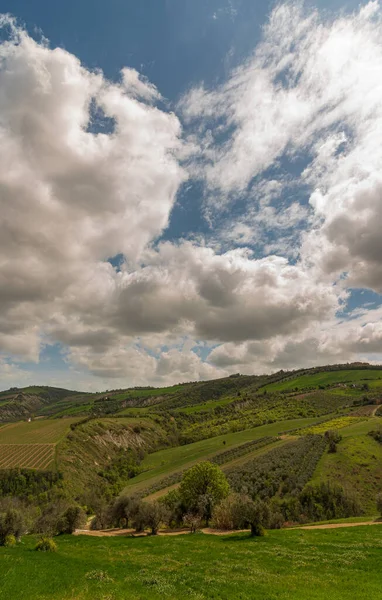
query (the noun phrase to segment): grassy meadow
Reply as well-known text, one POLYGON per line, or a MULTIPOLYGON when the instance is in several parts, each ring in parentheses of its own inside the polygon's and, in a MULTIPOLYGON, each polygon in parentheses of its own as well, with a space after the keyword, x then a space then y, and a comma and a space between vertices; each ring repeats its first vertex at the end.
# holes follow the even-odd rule
POLYGON ((17 548, 0 548, 1 579, 0 584, 0 599, 36 600, 132 600, 182 599, 209 600, 353 600, 358 597, 373 600, 380 598, 382 586, 382 572, 380 565, 382 546, 381 526, 361 526, 334 530, 273 530, 262 538, 249 538, 247 533, 218 536, 201 534, 164 537, 129 538, 125 537, 103 538, 80 536, 62 536, 57 539, 58 551, 54 553, 38 553, 33 550, 37 538, 28 535, 17 548))

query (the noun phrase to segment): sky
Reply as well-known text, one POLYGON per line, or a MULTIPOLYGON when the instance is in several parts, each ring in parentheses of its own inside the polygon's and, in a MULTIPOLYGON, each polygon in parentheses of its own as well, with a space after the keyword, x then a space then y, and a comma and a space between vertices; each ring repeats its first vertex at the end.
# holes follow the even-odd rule
POLYGON ((161 385, 223 377, 233 373, 257 374, 334 363, 382 361, 382 8, 378 2, 254 2, 250 0, 88 0, 53 3, 47 0, 0 2, 0 389, 37 383, 93 391, 141 385, 161 385))

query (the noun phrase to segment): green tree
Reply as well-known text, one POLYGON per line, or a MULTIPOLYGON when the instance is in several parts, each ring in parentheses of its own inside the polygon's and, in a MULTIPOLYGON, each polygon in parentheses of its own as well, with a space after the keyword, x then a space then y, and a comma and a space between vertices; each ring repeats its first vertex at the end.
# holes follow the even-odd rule
POLYGON ((184 475, 179 489, 181 500, 187 511, 195 514, 199 514, 205 519, 207 526, 211 517, 214 506, 227 496, 230 488, 227 480, 224 474, 218 466, 206 461, 197 464, 188 470, 184 475))
POLYGON ((13 508, 9 508, 8 510, 0 514, 0 546, 4 545, 9 537, 13 535, 16 540, 19 540, 25 531, 25 527, 24 520, 22 513, 18 510, 13 508))
POLYGON ((378 511, 381 517, 382 517, 382 493, 380 493, 377 495, 376 502, 378 511))

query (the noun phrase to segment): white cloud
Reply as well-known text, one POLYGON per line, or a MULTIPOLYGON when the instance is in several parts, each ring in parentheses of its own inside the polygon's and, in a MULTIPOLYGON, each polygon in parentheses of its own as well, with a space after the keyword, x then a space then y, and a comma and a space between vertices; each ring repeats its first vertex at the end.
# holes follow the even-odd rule
MULTIPOLYGON (((5 16, 0 24, 10 27, 14 37, 0 45, 0 308, 0 353, 37 361, 42 341, 61 342, 67 349, 67 361, 84 373, 89 386, 112 379, 114 388, 124 384, 166 383, 223 376, 233 369, 250 372, 348 360, 382 352, 382 335, 379 311, 354 316, 351 321, 339 322, 335 315, 348 286, 367 286, 382 292, 381 241, 379 226, 382 221, 382 83, 382 26, 378 3, 370 3, 355 14, 328 20, 291 3, 274 8, 255 54, 215 91, 196 87, 179 104, 192 134, 184 144, 179 118, 154 106, 161 93, 134 69, 123 69, 120 84, 107 81, 102 73, 88 72, 70 52, 37 43, 5 16), (202 176, 217 205, 244 194, 247 211, 220 229, 209 247, 201 241, 154 244, 167 225, 179 187, 186 175, 179 162, 192 158, 189 174, 202 176), (293 161, 305 157, 303 172, 294 176, 280 172, 281 160, 293 161), (216 346, 206 363, 191 349, 197 339, 216 346), (263 244, 264 259, 236 246, 263 244), (118 272, 105 260, 119 253, 126 258, 118 272), (298 197, 299 186, 311 190, 309 206, 298 197), (101 121, 104 133, 94 133, 101 121), (345 271, 348 279, 337 279, 345 271)), ((9 362, 0 365, 5 373, 9 362)))
MULTIPOLYGON (((382 128, 382 18, 378 2, 370 2, 356 13, 336 18, 321 18, 318 12, 308 12, 298 3, 281 4, 274 9, 264 30, 263 40, 246 63, 234 71, 226 83, 214 90, 195 88, 179 103, 185 120, 192 125, 200 140, 195 172, 204 177, 214 201, 244 192, 255 176, 266 178, 265 169, 278 167, 278 161, 284 157, 304 156, 308 163, 299 183, 312 187, 311 205, 317 216, 315 231, 307 235, 302 249, 305 260, 334 277, 341 271, 349 271, 349 285, 370 287, 382 291, 382 273, 380 262, 382 250, 379 224, 382 220, 381 184, 382 180, 382 147, 380 143, 382 128), (224 132, 226 141, 219 144, 224 132)), ((266 212, 261 206, 259 219, 265 218, 266 212)), ((248 231, 240 232, 248 240, 248 231)))
POLYGON ((136 261, 146 246, 166 228, 178 187, 185 176, 176 159, 176 153, 180 147, 181 124, 174 115, 163 112, 136 99, 155 100, 160 96, 150 83, 140 78, 135 71, 123 69, 121 84, 108 82, 102 74, 87 71, 75 56, 59 48, 51 49, 46 43, 38 44, 7 17, 2 17, 1 25, 11 29, 11 39, 0 44, 0 138, 2 150, 0 160, 0 208, 1 212, 0 259, 0 350, 37 359, 41 327, 59 312, 61 299, 65 297, 66 304, 82 302, 91 313, 92 297, 87 294, 95 287, 106 302, 108 291, 113 284, 114 270, 100 261, 121 253, 136 261), (113 132, 91 133, 92 115, 96 110, 114 123, 113 132))

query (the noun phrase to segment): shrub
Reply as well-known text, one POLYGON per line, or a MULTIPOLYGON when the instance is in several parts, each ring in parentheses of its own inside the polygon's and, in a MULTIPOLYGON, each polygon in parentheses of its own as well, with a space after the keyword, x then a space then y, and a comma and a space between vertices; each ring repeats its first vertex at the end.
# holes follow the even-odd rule
POLYGON ((85 526, 87 520, 86 518, 86 514, 81 507, 77 506, 69 506, 66 510, 61 516, 57 524, 57 532, 60 534, 72 534, 77 529, 85 526))
POLYGON ((16 540, 20 539, 25 530, 25 526, 24 519, 22 514, 18 509, 11 508, 0 514, 0 546, 5 545, 6 538, 11 535, 14 536, 16 540))
POLYGON ((382 492, 378 494, 376 499, 377 509, 380 515, 382 516, 382 492))
POLYGON ((187 513, 188 514, 184 515, 183 520, 185 526, 190 528, 190 532, 195 534, 197 530, 200 529, 201 523, 201 517, 199 514, 187 513))
POLYGON ((308 484, 301 493, 299 498, 303 514, 310 520, 315 521, 339 518, 345 518, 362 514, 362 510, 356 496, 345 490, 340 485, 335 485, 329 482, 324 482, 317 485, 308 484))
POLYGON ((42 537, 37 543, 35 547, 36 552, 37 551, 48 552, 56 552, 57 550, 57 546, 53 539, 48 537, 42 537))
POLYGON ((15 547, 16 545, 16 538, 13 534, 9 534, 5 537, 4 542, 4 546, 9 548, 11 547, 15 547))
POLYGON ((143 518, 145 525, 151 529, 152 535, 156 535, 158 531, 160 525, 165 522, 168 518, 168 512, 164 504, 157 501, 142 503, 141 509, 143 513, 143 518))

